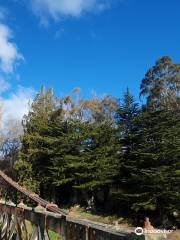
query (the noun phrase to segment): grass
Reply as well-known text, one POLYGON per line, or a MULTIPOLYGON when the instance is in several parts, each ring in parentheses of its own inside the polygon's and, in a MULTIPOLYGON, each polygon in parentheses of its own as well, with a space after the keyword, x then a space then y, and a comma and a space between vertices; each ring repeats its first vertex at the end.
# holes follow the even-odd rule
MULTIPOLYGON (((50 240, 62 240, 59 234, 56 233, 50 230, 49 229, 48 233, 50 240)), ((32 226, 31 222, 30 222, 26 220, 26 225, 29 237, 30 236, 31 236, 33 230, 33 226, 32 226)))
POLYGON ((50 240, 61 240, 61 237, 59 236, 60 235, 52 231, 48 231, 48 233, 50 240))
MULTIPOLYGON (((99 223, 111 225, 117 225, 117 224, 121 227, 125 229, 128 228, 128 229, 132 227, 131 223, 126 219, 121 216, 115 215, 111 215, 103 214, 96 212, 98 213, 92 213, 88 212, 83 208, 78 205, 74 205, 76 206, 70 208, 68 213, 70 217, 87 220, 99 223)), ((67 210, 66 208, 65 210, 67 210)))

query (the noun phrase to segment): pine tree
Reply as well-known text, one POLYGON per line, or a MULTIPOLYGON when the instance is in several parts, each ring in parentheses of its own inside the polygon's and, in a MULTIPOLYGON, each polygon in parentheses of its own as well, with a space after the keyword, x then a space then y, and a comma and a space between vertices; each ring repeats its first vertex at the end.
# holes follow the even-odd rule
MULTIPOLYGON (((82 111, 80 114, 82 118, 78 117, 76 112, 76 118, 63 118, 65 117, 54 119, 52 130, 56 132, 56 136, 54 140, 56 144, 51 144, 52 149, 53 152, 51 160, 52 164, 51 171, 53 184, 60 187, 72 188, 82 193, 82 191, 88 193, 89 191, 92 195, 96 195, 97 190, 100 189, 105 190, 108 196, 108 192, 109 186, 113 184, 115 177, 118 173, 118 165, 119 161, 117 156, 117 152, 119 148, 117 144, 118 143, 118 139, 115 133, 115 129, 112 120, 104 121, 104 113, 101 114, 98 109, 98 118, 93 109, 93 115, 97 119, 94 122, 94 117, 91 118, 90 115, 88 120, 82 116, 82 111)), ((91 106, 89 101, 87 107, 91 106)))
POLYGON ((43 136, 49 120, 50 116, 56 107, 56 100, 51 89, 46 91, 43 86, 30 106, 30 110, 28 115, 24 116, 23 122, 24 134, 21 139, 22 147, 21 146, 20 158, 17 162, 15 166, 19 176, 19 180, 21 184, 23 184, 27 186, 33 190, 40 191, 40 188, 46 180, 46 172, 49 161, 47 155, 44 151, 44 141, 43 136))
POLYGON ((126 205, 134 211, 145 214, 149 214, 149 212, 156 213, 161 217, 166 216, 172 216, 174 211, 180 211, 180 202, 179 204, 180 194, 179 188, 180 184, 180 165, 179 161, 180 153, 180 122, 178 114, 176 114, 170 111, 165 112, 163 111, 157 111, 155 112, 145 112, 138 118, 139 128, 134 133, 132 139, 133 144, 131 149, 125 153, 122 165, 121 172, 123 172, 122 181, 123 191, 120 198, 123 200, 126 205))
POLYGON ((134 98, 131 94, 129 89, 127 88, 126 92, 125 92, 122 100, 122 104, 121 102, 116 114, 116 118, 119 134, 119 139, 122 147, 123 147, 122 151, 127 151, 131 146, 133 144, 131 140, 132 134, 133 136, 134 131, 136 131, 138 127, 136 121, 137 116, 140 114, 140 109, 138 103, 135 102, 134 98))

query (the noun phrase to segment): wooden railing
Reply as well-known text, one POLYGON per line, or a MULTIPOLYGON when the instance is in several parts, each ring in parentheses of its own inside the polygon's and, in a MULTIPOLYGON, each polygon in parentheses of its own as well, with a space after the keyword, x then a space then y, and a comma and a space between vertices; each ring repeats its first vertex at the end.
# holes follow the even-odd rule
POLYGON ((96 224, 88 221, 80 220, 64 216, 58 213, 54 213, 47 211, 39 206, 34 209, 25 206, 17 207, 13 204, 6 204, 2 202, 0 204, 0 224, 1 228, 0 233, 0 239, 11 240, 15 239, 22 240, 50 240, 50 230, 58 235, 60 240, 126 240, 131 239, 129 234, 116 231, 99 224, 96 224))
POLYGON ((2 189, 1 193, 0 208, 0 240, 50 240, 50 231, 57 234, 57 240, 127 240, 132 239, 130 233, 120 232, 107 225, 99 224, 92 222, 78 219, 70 217, 65 211, 59 208, 54 204, 47 201, 41 198, 36 194, 31 192, 14 181, 1 171, 0 172, 0 188, 2 189), (3 192, 8 192, 11 196, 13 190, 24 196, 29 200, 33 201, 38 206, 34 208, 26 206, 21 200, 19 204, 13 203, 10 196, 3 197, 3 192))

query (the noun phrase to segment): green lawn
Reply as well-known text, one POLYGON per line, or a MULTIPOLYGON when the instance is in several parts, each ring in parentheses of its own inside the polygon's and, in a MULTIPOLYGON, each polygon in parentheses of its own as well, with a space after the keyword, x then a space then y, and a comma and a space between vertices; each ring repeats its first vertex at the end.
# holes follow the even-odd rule
POLYGON ((48 232, 50 239, 51 240, 61 240, 61 237, 59 236, 60 235, 52 231, 48 231, 48 232))

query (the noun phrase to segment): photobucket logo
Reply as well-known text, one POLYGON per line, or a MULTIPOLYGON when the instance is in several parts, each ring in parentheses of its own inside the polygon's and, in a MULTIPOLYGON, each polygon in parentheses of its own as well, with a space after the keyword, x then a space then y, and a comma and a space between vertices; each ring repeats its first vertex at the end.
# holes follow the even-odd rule
POLYGON ((169 234, 173 232, 173 230, 169 230, 163 229, 164 230, 158 229, 144 229, 141 227, 137 227, 135 230, 135 234, 139 236, 145 234, 169 234))
POLYGON ((144 234, 144 231, 142 227, 137 227, 135 230, 135 234, 139 236, 144 234))

